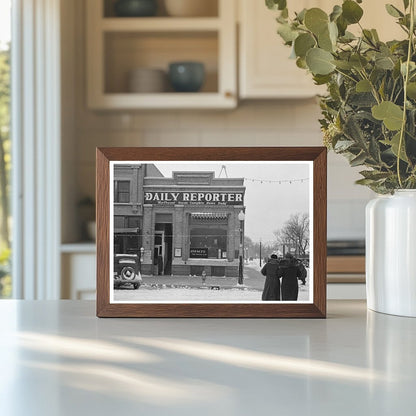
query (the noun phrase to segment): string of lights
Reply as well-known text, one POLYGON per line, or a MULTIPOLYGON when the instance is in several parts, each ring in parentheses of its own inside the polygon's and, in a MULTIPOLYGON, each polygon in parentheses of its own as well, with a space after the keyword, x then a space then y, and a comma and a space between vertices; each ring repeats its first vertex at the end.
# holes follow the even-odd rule
POLYGON ((290 183, 288 184, 297 183, 301 183, 306 182, 310 179, 309 178, 291 179, 271 180, 260 179, 252 178, 244 178, 245 181, 253 182, 258 183, 262 183, 260 184, 267 183, 275 183, 279 184, 290 183))

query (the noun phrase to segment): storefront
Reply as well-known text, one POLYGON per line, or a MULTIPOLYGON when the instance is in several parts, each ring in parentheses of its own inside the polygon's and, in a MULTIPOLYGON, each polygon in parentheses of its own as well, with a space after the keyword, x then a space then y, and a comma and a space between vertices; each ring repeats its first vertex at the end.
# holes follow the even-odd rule
POLYGON ((142 270, 144 274, 185 275, 201 275, 203 271, 209 276, 238 276, 239 264, 239 256, 243 248, 240 244, 243 234, 242 224, 238 218, 239 213, 245 211, 244 200, 245 188, 243 178, 215 178, 214 172, 173 172, 172 178, 144 176, 143 181, 143 209, 141 233, 144 252, 142 270))
POLYGON ((143 245, 142 240, 143 208, 143 183, 145 175, 159 177, 163 176, 153 164, 118 164, 114 166, 113 199, 113 205, 114 215, 113 219, 114 239, 114 253, 123 254, 140 254, 140 249, 143 245))

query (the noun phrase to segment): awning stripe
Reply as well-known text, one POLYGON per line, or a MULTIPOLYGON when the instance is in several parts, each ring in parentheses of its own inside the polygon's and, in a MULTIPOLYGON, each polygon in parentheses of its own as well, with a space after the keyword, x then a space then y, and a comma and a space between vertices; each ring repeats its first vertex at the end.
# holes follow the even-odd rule
POLYGON ((192 213, 191 215, 193 219, 197 219, 214 220, 226 220, 227 218, 227 213, 223 212, 207 213, 203 212, 205 213, 192 213))

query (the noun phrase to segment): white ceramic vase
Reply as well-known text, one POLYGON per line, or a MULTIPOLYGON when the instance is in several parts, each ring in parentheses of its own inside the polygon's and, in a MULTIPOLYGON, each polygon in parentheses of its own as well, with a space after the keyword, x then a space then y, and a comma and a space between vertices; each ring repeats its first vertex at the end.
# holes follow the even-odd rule
POLYGON ((396 315, 416 317, 416 190, 397 190, 393 196, 381 196, 369 202, 366 208, 366 275, 367 305, 369 309, 379 312, 396 315))

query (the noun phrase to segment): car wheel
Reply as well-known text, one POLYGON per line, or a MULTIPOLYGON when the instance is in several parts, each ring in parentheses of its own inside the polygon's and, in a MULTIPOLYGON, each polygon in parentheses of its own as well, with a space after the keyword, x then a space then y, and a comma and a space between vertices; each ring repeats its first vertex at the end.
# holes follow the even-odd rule
POLYGON ((134 283, 133 285, 134 289, 138 289, 140 285, 138 283, 134 283))

